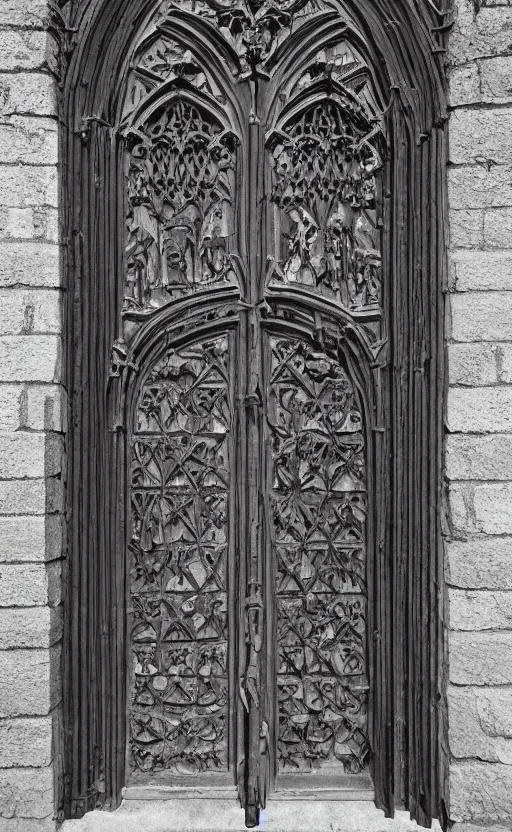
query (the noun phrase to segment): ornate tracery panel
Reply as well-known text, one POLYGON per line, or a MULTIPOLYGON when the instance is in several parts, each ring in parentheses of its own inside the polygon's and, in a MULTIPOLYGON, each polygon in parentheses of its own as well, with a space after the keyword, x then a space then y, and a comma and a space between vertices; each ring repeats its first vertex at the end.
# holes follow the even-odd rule
POLYGON ((381 307, 381 248, 377 208, 379 197, 377 176, 382 167, 380 155, 370 140, 376 132, 369 124, 359 100, 346 94, 344 100, 334 95, 307 108, 283 130, 274 131, 267 142, 273 173, 272 201, 280 210, 276 219, 282 229, 279 238, 285 249, 277 253, 275 264, 269 273, 270 282, 288 285, 301 285, 335 300, 344 308, 358 311, 381 307))
POLYGON ((234 223, 234 176, 236 164, 236 139, 232 133, 224 130, 198 106, 180 97, 162 108, 130 136, 130 154, 128 162, 128 237, 126 254, 127 266, 125 298, 125 309, 149 313, 167 303, 215 285, 237 284, 228 246, 234 223))

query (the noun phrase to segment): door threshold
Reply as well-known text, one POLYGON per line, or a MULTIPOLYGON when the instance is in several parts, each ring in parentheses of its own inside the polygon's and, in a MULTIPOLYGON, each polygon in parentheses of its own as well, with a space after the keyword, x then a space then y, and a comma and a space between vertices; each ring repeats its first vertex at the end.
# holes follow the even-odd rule
MULTIPOLYGON (((126 788, 122 798, 126 801, 159 801, 196 799, 231 800, 238 801, 237 788, 207 787, 187 787, 189 788, 158 786, 132 786, 126 788)), ((294 800, 315 801, 341 801, 374 802, 374 791, 370 789, 327 789, 308 787, 310 788, 279 789, 268 795, 267 802, 294 800)))
MULTIPOLYGON (((79 820, 65 820, 59 832, 246 832, 243 808, 232 798, 228 800, 164 800, 149 802, 145 800, 124 800, 120 808, 113 812, 97 810, 87 814, 79 820)), ((394 819, 385 818, 383 812, 368 801, 336 801, 327 799, 304 802, 292 798, 287 801, 272 801, 260 815, 260 824, 254 832, 336 832, 421 832, 422 828, 409 818, 407 812, 397 812, 394 819)), ((442 832, 435 820, 432 829, 427 832, 442 832)))
POLYGON ((123 799, 126 801, 138 801, 143 800, 147 801, 164 800, 211 799, 222 800, 238 800, 238 793, 236 787, 216 786, 200 786, 178 787, 154 785, 146 786, 130 786, 125 789, 123 793, 123 799))
POLYGON ((359 790, 349 789, 330 789, 312 788, 292 789, 288 789, 278 790, 268 795, 267 802, 294 800, 315 801, 340 801, 373 802, 375 798, 374 790, 364 789, 359 790))

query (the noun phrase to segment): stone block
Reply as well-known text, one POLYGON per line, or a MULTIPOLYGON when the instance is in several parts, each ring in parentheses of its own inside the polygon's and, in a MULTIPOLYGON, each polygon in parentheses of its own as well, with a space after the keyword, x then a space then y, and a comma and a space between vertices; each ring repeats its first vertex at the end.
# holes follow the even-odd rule
MULTIPOLYGON (((56 44, 53 38, 43 31, 12 30, 0 30, 0 71, 33 70, 42 68, 49 64, 53 66, 55 61, 56 44)), ((4 0, 3 5, 8 5, 4 0)))
POLYGON ((39 516, 23 516, 0 517, 0 563, 42 562, 55 560, 62 555, 62 520, 59 515, 39 516))
POLYGON ((55 243, 39 242, 9 242, 1 241, 0 246, 0 286, 5 287, 9 286, 36 287, 59 287, 61 282, 60 273, 60 257, 59 248, 55 243))
POLYGON ((474 758, 511 765, 512 761, 512 739, 488 735, 483 728, 480 718, 478 696, 476 689, 472 688, 457 688, 451 687, 448 694, 449 710, 449 744, 451 753, 456 759, 474 758))
POLYGON ((46 565, 42 563, 0 564, 0 607, 26 607, 51 605, 56 606, 60 601, 60 572, 61 566, 60 561, 52 561, 46 565))
POLYGON ((56 646, 49 649, 17 649, 0 651, 0 718, 11 718, 21 716, 31 716, 48 715, 60 699, 59 680, 59 667, 60 647, 56 646))
POLYGON ((450 628, 455 631, 480 631, 498 629, 512 629, 512 591, 494 591, 449 589, 450 611, 450 628))
POLYGON ((446 469, 447 477, 453 480, 512 480, 512 435, 468 436, 454 434, 447 437, 446 469))
POLYGON ((53 478, 48 479, 22 480, 16 480, 0 481, 0 515, 25 515, 29 514, 36 515, 48 513, 61 512, 63 503, 62 494, 62 482, 53 478))
POLYGON ((512 102, 512 57, 510 54, 483 59, 479 62, 480 85, 481 91, 480 100, 487 103, 501 103, 512 102))
POLYGON ((477 102, 481 99, 479 70, 475 61, 462 66, 454 67, 449 73, 449 102, 452 107, 456 107, 477 102))
POLYGON ((44 767, 49 765, 52 759, 51 747, 52 743, 52 721, 50 716, 46 717, 0 720, 0 768, 25 767, 44 767))
MULTIPOLYGON (((12 818, 3 820, 2 832, 59 832, 61 828, 52 815, 42 819, 12 818)), ((492 828, 491 830, 485 830, 485 832, 493 832, 492 828)))
MULTIPOLYGON (((235 797, 227 799, 154 800, 127 800, 116 812, 95 811, 88 813, 80 820, 66 820, 59 832, 153 832, 229 832, 245 832, 244 813, 235 797)), ((396 811, 394 819, 385 818, 382 810, 376 808, 372 801, 348 801, 280 799, 270 801, 262 815, 259 829, 268 832, 423 832, 423 828, 412 821, 408 812, 396 811)), ((431 832, 442 832, 438 822, 434 820, 431 832)))
POLYGON ((0 115, 0 163, 17 164, 39 164, 56 165, 58 161, 58 136, 56 120, 46 117, 41 117, 20 115, 4 116, 0 115))
POLYGON ((470 533, 476 531, 476 527, 474 521, 473 496, 473 485, 468 483, 452 482, 449 489, 449 514, 452 536, 456 538, 465 538, 470 533))
POLYGON ((6 433, 7 432, 16 431, 20 426, 20 413, 21 401, 23 393, 23 386, 19 384, 0 384, 0 432, 6 433))
POLYGON ((512 251, 473 251, 460 249, 452 251, 449 256, 451 268, 454 274, 456 292, 498 290, 512 290, 512 251))
POLYGON ((449 639, 449 652, 450 660, 449 665, 450 681, 456 685, 476 685, 487 686, 512 684, 512 632, 499 631, 495 632, 469 632, 451 631, 449 639))
POLYGON ((510 828, 505 827, 501 825, 491 824, 492 825, 485 824, 485 827, 479 824, 478 825, 463 823, 456 823, 450 827, 450 832, 510 832, 510 828))
POLYGON ((453 248, 482 248, 484 244, 484 212, 481 210, 459 210, 451 207, 450 212, 449 234, 450 246, 453 248))
POLYGON ((67 428, 66 411, 66 391, 61 385, 41 384, 30 384, 25 387, 21 410, 21 427, 29 428, 33 430, 60 431, 66 432, 67 428))
POLYGON ((498 367, 497 362, 498 348, 495 344, 479 343, 458 343, 448 345, 449 357, 449 379, 451 385, 478 386, 488 386, 498 382, 498 367))
POLYGON ((12 382, 17 381, 59 382, 61 370, 61 347, 60 336, 49 334, 44 335, 0 336, 0 381, 12 382))
POLYGON ((57 107, 56 102, 56 84, 52 76, 47 73, 37 72, 19 72, 15 74, 0 72, 0 117, 15 115, 13 114, 44 116, 55 116, 57 107))
POLYGON ((495 0, 494 6, 498 4, 499 8, 492 8, 479 2, 479 12, 475 15, 476 4, 474 0, 463 0, 457 3, 457 15, 454 28, 450 33, 449 46, 450 64, 457 65, 480 58, 498 55, 506 55, 512 53, 512 9, 502 7, 507 4, 500 0, 495 0))
POLYGON ((53 779, 53 772, 51 766, 33 769, 23 768, 1 769, 0 774, 0 817, 4 818, 33 819, 44 819, 53 813, 53 796, 54 792, 53 779))
POLYGON ((31 28, 44 28, 48 18, 48 0, 3 0, 0 4, 0 26, 31 28))
POLYGON ((62 437, 52 434, 36 434, 29 432, 18 432, 14 434, 0 434, 0 479, 38 478, 44 476, 51 476, 60 472, 62 467, 62 437))
POLYGON ((512 483, 503 483, 501 484, 484 484, 475 486, 473 502, 477 530, 486 534, 512 534, 512 483))
POLYGON ((504 737, 508 739, 512 739, 512 688, 481 688, 475 689, 479 718, 482 728, 487 735, 494 737, 504 737))
POLYGON ((0 515, 16 515, 37 514, 41 515, 45 514, 47 502, 46 484, 44 479, 27 481, 23 480, 0 481, 0 515))
MULTIPOLYGON (((468 209, 500 208, 512 206, 512 167, 508 165, 494 165, 488 168, 484 165, 469 165, 471 166, 451 168, 448 170, 449 204, 455 209, 468 209)), ((502 247, 509 248, 511 240, 502 247)))
MULTIPOLYGON (((493 387, 471 388, 451 387, 448 394, 448 411, 447 422, 448 430, 452 432, 470 432, 474 433, 512 431, 512 387, 493 387)), ((499 450, 499 443, 476 443, 474 447, 481 447, 483 455, 492 453, 492 449, 499 450)), ((498 457, 498 452, 495 459, 497 469, 506 470, 506 462, 498 457)), ((462 450, 464 440, 456 440, 462 450)), ((475 468, 483 463, 482 459, 475 462, 475 468)), ((507 438, 502 438, 504 448, 507 443, 507 438)), ((501 475, 493 478, 505 478, 501 475)))
POLYGON ((507 207, 501 208, 489 208, 484 211, 483 231, 484 241, 484 247, 491 249, 502 249, 506 248, 510 245, 512 238, 512 208, 507 207))
POLYGON ((47 648, 58 642, 62 635, 62 608, 36 607, 26 609, 14 608, 0 608, 0 650, 9 650, 15 648, 47 648))
POLYGON ((499 368, 499 379, 501 383, 512 384, 512 345, 508 344, 504 344, 498 346, 499 368))
POLYGON ((496 292, 476 292, 460 294, 452 294, 451 299, 452 335, 454 340, 459 342, 468 341, 512 341, 512 292, 496 292))
POLYGON ((0 335, 59 334, 62 328, 61 319, 61 293, 59 289, 28 289, 0 288, 0 306, 2 313, 0 320, 0 335))
POLYGON ((512 538, 498 537, 493 538, 481 537, 463 541, 452 541, 447 544, 447 579, 452 586, 471 589, 512 589, 512 538))
POLYGON ((501 108, 476 110, 460 108, 454 111, 450 119, 450 142, 449 161, 454 164, 473 164, 480 161, 485 164, 506 164, 512 162, 512 144, 510 140, 512 129, 512 109, 501 108))
POLYGON ((58 170, 57 166, 0 165, 0 205, 17 208, 39 208, 48 206, 58 208, 58 170))
POLYGON ((0 207, 0 237, 10 241, 37 240, 58 243, 60 238, 58 218, 58 213, 56 209, 46 207, 36 208, 0 207))
POLYGON ((450 809, 451 819, 455 821, 481 821, 486 824, 507 819, 512 815, 512 765, 492 764, 476 761, 454 762, 450 768, 450 809))

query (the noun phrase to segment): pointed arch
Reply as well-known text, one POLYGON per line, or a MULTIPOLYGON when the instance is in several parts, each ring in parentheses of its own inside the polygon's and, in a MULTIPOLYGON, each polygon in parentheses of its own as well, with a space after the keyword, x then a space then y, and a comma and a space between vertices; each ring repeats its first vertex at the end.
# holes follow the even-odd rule
MULTIPOLYGON (((377 804, 392 816, 395 806, 405 806, 423 826, 437 816, 447 828, 448 814, 445 690, 443 556, 441 533, 443 490, 445 221, 446 102, 442 59, 445 13, 417 0, 329 0, 328 11, 302 32, 308 52, 313 55, 320 26, 325 42, 344 37, 365 60, 382 114, 388 145, 384 184, 383 272, 386 277, 383 344, 369 369, 379 397, 373 412, 373 479, 375 483, 375 545, 368 576, 370 589, 369 652, 371 687, 370 733, 377 804)), ((65 242, 63 253, 66 295, 66 371, 70 403, 69 459, 67 477, 68 561, 65 591, 64 703, 64 779, 61 798, 65 817, 77 817, 98 805, 116 807, 125 782, 126 646, 126 578, 122 545, 126 524, 126 443, 115 384, 116 371, 129 363, 119 322, 123 299, 125 220, 124 170, 126 145, 121 123, 124 86, 140 36, 158 5, 155 0, 92 0, 72 5, 68 22, 74 43, 64 75, 61 100, 61 147, 65 242)), ((241 68, 234 48, 210 46, 210 24, 196 21, 197 35, 219 84, 226 75, 222 60, 241 68)), ((271 60, 292 66, 299 39, 274 51, 271 60)), ((189 32, 190 14, 175 12, 173 34, 189 32)), ((233 94, 229 101, 240 116, 241 110, 233 94)))

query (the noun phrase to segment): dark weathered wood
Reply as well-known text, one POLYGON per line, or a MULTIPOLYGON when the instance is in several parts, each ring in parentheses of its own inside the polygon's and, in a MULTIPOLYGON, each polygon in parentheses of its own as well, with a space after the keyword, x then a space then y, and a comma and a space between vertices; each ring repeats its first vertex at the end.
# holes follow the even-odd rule
MULTIPOLYGON (((131 508, 137 405, 143 380, 164 357, 229 336, 230 463, 232 475, 228 514, 227 691, 225 767, 231 771, 250 827, 279 779, 278 634, 276 532, 270 518, 279 453, 270 454, 269 403, 279 384, 271 381, 272 343, 296 343, 315 362, 339 368, 362 418, 358 453, 365 466, 364 550, 366 645, 359 675, 368 679, 368 716, 357 723, 361 736, 349 755, 328 739, 331 728, 313 722, 328 706, 311 697, 301 715, 325 740, 322 753, 352 770, 370 760, 377 804, 391 816, 396 805, 405 805, 420 823, 448 819, 445 707, 443 561, 441 534, 444 382, 444 222, 445 106, 442 65, 443 27, 450 15, 415 0, 292 0, 279 4, 246 0, 154 3, 149 0, 54 3, 53 27, 61 37, 63 194, 65 237, 67 380, 70 393, 69 465, 67 475, 68 560, 65 593, 64 706, 65 710, 63 812, 73 818, 96 806, 117 806, 138 742, 125 723, 132 697, 130 590, 136 598, 128 550, 134 527, 131 508)), ((161 690, 174 691, 175 665, 159 666, 161 690)), ((149 692, 141 706, 151 710, 153 671, 137 675, 149 692)), ((164 773, 172 770, 174 750, 166 757, 146 753, 164 773)), ((176 431, 166 426, 155 433, 155 441, 169 443, 176 431)), ((200 761, 197 743, 189 762, 200 761)), ((347 684, 340 669, 336 684, 347 684)))

